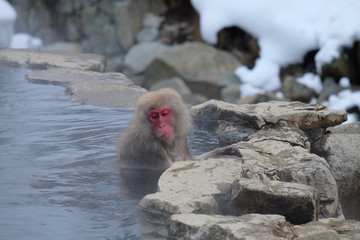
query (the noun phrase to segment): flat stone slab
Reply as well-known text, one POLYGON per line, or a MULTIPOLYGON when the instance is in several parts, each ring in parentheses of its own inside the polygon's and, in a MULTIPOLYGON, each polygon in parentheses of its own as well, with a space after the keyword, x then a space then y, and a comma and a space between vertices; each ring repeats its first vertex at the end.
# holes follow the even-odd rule
POLYGON ((279 215, 268 215, 250 214, 239 217, 212 215, 214 216, 199 214, 174 214, 169 221, 169 234, 172 238, 177 239, 240 239, 293 239, 296 235, 292 228, 292 225, 286 221, 284 217, 279 215))
POLYGON ((230 185, 241 175, 241 160, 233 159, 210 159, 205 162, 196 162, 192 161, 176 162, 160 177, 158 185, 158 192, 144 197, 138 205, 145 210, 161 212, 164 216, 176 213, 194 213, 221 214, 223 205, 216 198, 217 195, 222 195, 222 189, 226 190, 229 194, 230 185))
POLYGON ((307 129, 322 128, 338 125, 347 120, 347 115, 345 111, 329 109, 323 106, 315 104, 307 104, 300 102, 288 102, 274 101, 255 104, 247 104, 239 105, 215 100, 211 100, 191 108, 191 115, 196 119, 208 119, 225 121, 233 124, 249 126, 259 129, 263 126, 270 123, 276 124, 281 120, 283 120, 295 123, 302 129, 307 130, 307 129))
POLYGON ((85 82, 77 83, 73 85, 69 86, 68 90, 71 95, 71 100, 88 104, 99 106, 115 108, 121 108, 134 107, 137 99, 147 92, 146 90, 138 86, 134 85, 129 86, 119 83, 108 81, 101 82, 97 81, 91 81, 85 82))
POLYGON ((73 69, 54 68, 54 69, 32 71, 34 72, 28 72, 27 77, 30 82, 41 83, 47 83, 60 85, 67 87, 67 91, 71 96, 71 100, 84 103, 98 106, 118 108, 134 107, 138 98, 148 91, 136 85, 123 74, 114 72, 102 73, 90 71, 85 71, 73 69))
POLYGON ((0 63, 12 66, 22 66, 32 68, 38 68, 45 69, 53 67, 69 68, 74 69, 93 71, 104 72, 106 69, 106 60, 104 56, 99 55, 95 54, 75 53, 55 51, 43 51, 27 49, 0 49, 0 63))
POLYGON ((293 225, 286 221, 284 217, 279 215, 273 215, 249 214, 238 217, 230 216, 195 214, 173 214, 169 220, 169 234, 172 239, 229 239, 238 240, 249 239, 253 240, 262 239, 273 239, 316 240, 330 240, 349 239, 353 240, 360 239, 360 222, 358 221, 329 218, 316 221, 301 225, 293 225))
POLYGON ((29 81, 34 83, 38 83, 53 84, 65 86, 82 82, 95 81, 102 82, 107 81, 109 82, 120 83, 123 85, 129 86, 136 85, 132 81, 127 78, 124 74, 115 72, 108 72, 104 73, 91 71, 86 71, 74 69, 58 68, 54 68, 46 70, 37 70, 29 72, 26 76, 29 81))

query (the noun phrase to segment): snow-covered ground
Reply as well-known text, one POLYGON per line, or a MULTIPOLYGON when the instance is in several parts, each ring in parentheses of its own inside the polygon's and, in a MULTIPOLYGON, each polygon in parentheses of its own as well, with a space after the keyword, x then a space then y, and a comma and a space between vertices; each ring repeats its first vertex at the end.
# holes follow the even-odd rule
MULTIPOLYGON (((260 56, 252 70, 244 66, 240 66, 235 72, 242 82, 242 97, 256 93, 263 93, 278 89, 281 85, 279 73, 281 68, 290 64, 300 63, 309 51, 319 49, 315 57, 317 72, 320 73, 323 65, 330 62, 335 58, 339 56, 341 48, 345 46, 352 46, 355 40, 360 40, 360 0, 354 0, 254 0, 250 1, 244 0, 228 0, 224 1, 214 0, 191 0, 194 7, 200 14, 200 26, 202 37, 208 42, 214 45, 217 41, 217 34, 221 29, 232 26, 236 26, 243 29, 257 38, 260 49, 260 56)), ((327 103, 328 107, 346 110, 350 102, 360 107, 360 94, 347 91, 338 95, 338 99, 345 99, 337 102, 334 95, 327 103)), ((319 93, 322 89, 322 84, 319 77, 313 74, 307 74, 296 81, 315 89, 319 93)))

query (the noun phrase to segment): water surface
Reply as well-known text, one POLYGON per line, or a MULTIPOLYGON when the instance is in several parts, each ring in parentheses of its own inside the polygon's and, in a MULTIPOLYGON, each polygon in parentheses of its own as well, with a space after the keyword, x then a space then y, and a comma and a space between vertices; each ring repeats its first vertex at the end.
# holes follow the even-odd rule
MULTIPOLYGON (((28 83, 24 76, 28 70, 0 67, 0 239, 140 239, 157 238, 164 233, 163 227, 145 223, 138 213, 137 204, 145 194, 155 191, 157 185, 151 183, 153 177, 128 181, 121 176, 116 164, 117 157, 115 145, 116 139, 123 128, 126 127, 133 115, 133 109, 116 109, 104 108, 71 102, 61 86, 28 83)), ((218 143, 213 133, 199 130, 195 130, 189 137, 190 151, 194 154, 201 153, 216 147, 218 143)))

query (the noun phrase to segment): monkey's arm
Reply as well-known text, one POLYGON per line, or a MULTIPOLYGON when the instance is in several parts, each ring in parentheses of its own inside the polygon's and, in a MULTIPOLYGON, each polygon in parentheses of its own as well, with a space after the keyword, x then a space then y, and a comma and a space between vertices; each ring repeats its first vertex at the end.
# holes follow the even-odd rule
POLYGON ((241 153, 236 145, 231 145, 229 146, 221 147, 206 153, 198 155, 193 156, 195 160, 199 160, 217 157, 233 157, 239 159, 243 162, 244 162, 244 160, 241 153))

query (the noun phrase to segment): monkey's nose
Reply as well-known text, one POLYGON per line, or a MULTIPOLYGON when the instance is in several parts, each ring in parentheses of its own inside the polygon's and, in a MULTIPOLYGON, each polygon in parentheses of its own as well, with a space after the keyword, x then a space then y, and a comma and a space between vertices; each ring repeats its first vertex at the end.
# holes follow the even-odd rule
POLYGON ((165 126, 165 124, 160 122, 159 126, 161 127, 159 128, 164 128, 165 126))

